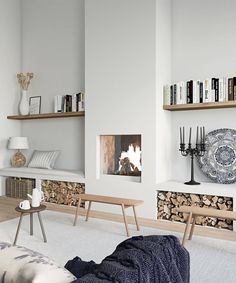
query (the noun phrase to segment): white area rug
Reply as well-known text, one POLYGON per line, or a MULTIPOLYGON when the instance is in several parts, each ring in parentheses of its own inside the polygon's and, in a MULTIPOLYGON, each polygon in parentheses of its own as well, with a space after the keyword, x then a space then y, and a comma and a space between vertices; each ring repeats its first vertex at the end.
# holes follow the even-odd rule
MULTIPOLYGON (((48 243, 42 242, 42 235, 36 215, 34 217, 34 236, 29 236, 29 216, 25 216, 22 222, 22 228, 20 232, 17 244, 35 250, 48 256, 63 265, 70 259, 77 255, 84 260, 93 260, 98 263, 106 256, 113 252, 118 243, 126 239, 124 224, 90 218, 88 222, 85 222, 83 217, 80 218, 76 227, 72 225, 73 219, 73 215, 55 212, 47 211, 42 213, 42 216, 48 241, 48 243)), ((190 251, 191 269, 191 282, 196 283, 220 283, 224 282, 231 283, 236 283, 236 242, 225 241, 194 236, 192 241, 187 243, 186 248, 190 251)), ((19 218, 0 223, 0 241, 13 242, 19 218)), ((135 226, 130 225, 130 232, 134 235, 144 235, 173 234, 173 232, 164 231, 151 228, 147 228, 141 227, 140 233, 135 230, 135 226)), ((182 237, 182 235, 175 233, 176 237, 182 237)))

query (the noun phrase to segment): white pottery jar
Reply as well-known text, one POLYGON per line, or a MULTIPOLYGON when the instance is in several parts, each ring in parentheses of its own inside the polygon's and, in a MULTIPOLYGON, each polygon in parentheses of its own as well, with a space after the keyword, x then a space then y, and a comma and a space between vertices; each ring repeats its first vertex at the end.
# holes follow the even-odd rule
POLYGON ((21 99, 19 105, 19 111, 20 115, 28 115, 29 113, 29 102, 27 96, 27 90, 22 90, 21 95, 21 99))

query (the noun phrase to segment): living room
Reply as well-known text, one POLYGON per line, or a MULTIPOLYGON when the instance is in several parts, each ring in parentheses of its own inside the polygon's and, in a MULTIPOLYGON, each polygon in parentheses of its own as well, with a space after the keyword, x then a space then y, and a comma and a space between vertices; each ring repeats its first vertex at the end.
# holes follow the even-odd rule
MULTIPOLYGON (((235 170, 229 181, 210 175, 204 163, 204 153, 210 153, 208 143, 215 132, 221 135, 227 128, 227 135, 233 135, 235 101, 172 105, 163 100, 163 87, 190 80, 205 80, 209 78, 234 78, 236 71, 236 59, 234 55, 234 29, 236 22, 234 15, 236 4, 233 0, 204 0, 93 0, 0 0, 1 35, 0 56, 1 95, 5 97, 0 105, 1 115, 1 138, 0 173, 1 177, 0 198, 0 241, 12 244, 17 240, 16 244, 43 254, 62 266, 76 255, 85 261, 99 263, 116 249, 118 244, 134 236, 162 235, 174 235, 183 245, 178 248, 190 253, 190 279, 186 277, 176 281, 169 278, 169 282, 236 282, 236 275, 233 265, 236 257, 235 214, 235 170), (34 211, 41 219, 39 225, 26 215, 16 232, 22 211, 14 211, 18 204, 26 198, 15 198, 7 194, 7 178, 16 183, 23 178, 35 181, 34 186, 44 193, 46 211, 34 211), (84 110, 77 112, 55 112, 55 97, 78 94, 84 93, 84 110), (33 74, 27 89, 27 100, 39 98, 38 114, 24 113, 19 109, 24 90, 18 80, 16 74, 33 74), (58 152, 55 165, 47 169, 28 166, 36 152, 58 152), (27 162, 21 167, 12 163, 13 155, 20 149, 27 162), (200 203, 200 208, 209 207, 209 212, 179 211, 186 202, 190 208, 200 203), (9 141, 15 137, 23 137, 28 141, 25 147, 10 146, 9 141), (197 144, 197 131, 201 143, 194 152, 186 151, 184 143, 188 138, 193 145, 197 144), (188 242, 184 232, 196 221, 196 227, 191 233, 194 238, 188 242), (192 176, 200 185, 186 185, 192 171, 192 176), (129 162, 132 153, 140 163, 129 162), (218 214, 209 214, 214 207, 218 214), (68 186, 74 191, 68 196, 68 186), (195 167, 191 169, 191 156, 195 167), (75 212, 79 215, 76 223, 75 212), (107 196, 102 199, 96 196, 107 196), (81 206, 76 210, 79 201, 81 206), (196 215, 202 218, 196 220, 196 215)), ((74 281, 56 281, 55 277, 36 282, 70 282, 74 281)), ((6 279, 2 282, 35 282, 20 280, 6 279)), ((233 169, 227 164, 220 172, 233 169)), ((150 282, 168 282, 158 279, 150 282)), ((8 264, 0 269, 1 275, 8 264)), ((78 278, 76 282, 89 282, 78 278)), ((126 282, 149 282, 135 280, 126 282)))

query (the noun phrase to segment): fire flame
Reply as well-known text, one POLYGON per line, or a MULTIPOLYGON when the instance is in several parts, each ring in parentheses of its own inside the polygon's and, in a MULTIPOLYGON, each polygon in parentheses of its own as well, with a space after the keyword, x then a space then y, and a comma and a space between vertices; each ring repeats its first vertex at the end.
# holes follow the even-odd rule
POLYGON ((129 158, 130 162, 134 164, 134 166, 138 168, 139 171, 141 171, 141 153, 142 153, 139 146, 135 146, 135 148, 132 143, 131 145, 129 145, 128 151, 122 151, 120 158, 119 165, 119 171, 120 171, 122 166, 120 161, 125 158, 129 158))

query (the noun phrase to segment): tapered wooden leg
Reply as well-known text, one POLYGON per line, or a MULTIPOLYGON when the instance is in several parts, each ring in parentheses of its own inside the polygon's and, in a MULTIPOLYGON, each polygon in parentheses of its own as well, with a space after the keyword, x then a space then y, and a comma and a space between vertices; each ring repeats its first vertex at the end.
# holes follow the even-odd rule
POLYGON ((89 215, 89 214, 91 207, 92 201, 89 201, 89 203, 86 216, 86 221, 88 221, 89 215))
POLYGON ((125 212, 125 207, 123 203, 121 206, 122 207, 122 211, 125 225, 127 235, 129 238, 129 234, 128 225, 125 212))
POLYGON ((23 216, 23 212, 22 214, 21 212, 20 217, 17 229, 14 241, 13 245, 16 245, 17 241, 20 228, 23 216))
POLYGON ((33 213, 30 213, 30 235, 33 235, 33 213))
POLYGON ((81 198, 79 198, 77 206, 74 220, 74 224, 72 225, 76 226, 78 216, 78 212, 81 202, 81 198))
POLYGON ((136 225, 137 229, 138 232, 140 229, 138 222, 138 219, 136 213, 135 206, 133 206, 133 211, 136 225))
POLYGON ((195 225, 196 219, 196 215, 193 215, 193 220, 190 233, 189 238, 189 240, 191 240, 193 235, 195 225))
POLYGON ((190 212, 186 225, 184 234, 182 244, 184 246, 186 241, 188 232, 192 217, 192 212, 190 212))
POLYGON ((44 228, 43 223, 42 221, 40 212, 37 212, 39 221, 41 228, 43 236, 44 242, 47 242, 47 240, 44 228))

